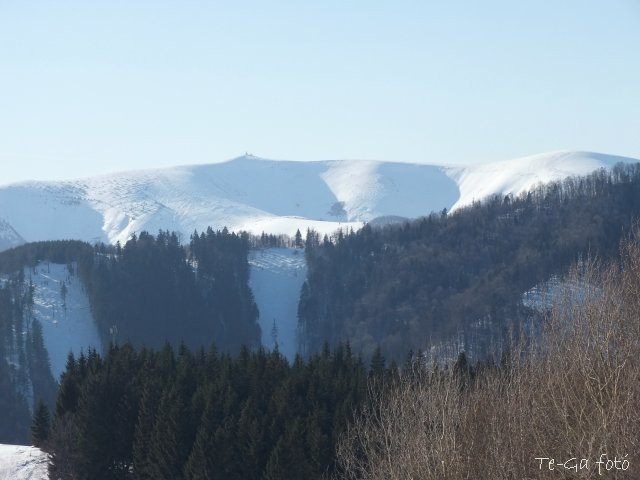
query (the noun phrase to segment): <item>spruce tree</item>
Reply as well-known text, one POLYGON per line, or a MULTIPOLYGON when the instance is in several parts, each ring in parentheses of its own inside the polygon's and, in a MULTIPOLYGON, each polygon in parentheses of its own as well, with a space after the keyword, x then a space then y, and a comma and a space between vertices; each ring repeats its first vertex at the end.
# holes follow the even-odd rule
POLYGON ((50 435, 50 431, 51 427, 49 411, 45 403, 41 401, 39 401, 36 407, 33 418, 31 429, 31 436, 33 445, 40 448, 45 447, 50 435))

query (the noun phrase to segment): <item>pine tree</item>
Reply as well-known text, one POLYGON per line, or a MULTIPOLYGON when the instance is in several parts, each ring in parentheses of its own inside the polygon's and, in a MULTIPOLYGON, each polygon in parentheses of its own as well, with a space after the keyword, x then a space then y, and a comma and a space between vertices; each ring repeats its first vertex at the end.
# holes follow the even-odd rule
POLYGON ((285 480, 306 479, 313 478, 313 471, 307 459, 304 442, 304 429, 299 420, 295 419, 290 427, 288 431, 277 443, 271 454, 263 475, 263 480, 285 480))
POLYGON ((278 351, 279 347, 278 342, 278 330, 276 322, 276 320, 274 317, 271 331, 271 335, 273 344, 274 351, 278 351))
POLYGON ((70 352, 67 358, 66 369, 62 376, 57 398, 55 411, 56 417, 60 417, 66 413, 75 413, 79 399, 79 387, 80 375, 74 355, 70 352))
POLYGON ((41 448, 45 446, 50 435, 50 430, 51 428, 49 411, 45 403, 39 401, 36 407, 31 428, 32 440, 33 445, 41 448))
POLYGON ((175 388, 171 386, 163 395, 159 406, 157 419, 151 441, 149 455, 151 478, 182 479, 183 463, 187 460, 181 458, 180 452, 184 445, 180 445, 183 407, 182 402, 175 388))
POLYGON ((133 446, 133 454, 134 470, 137 478, 141 480, 154 480, 150 458, 150 447, 152 439, 152 435, 159 399, 160 388, 155 378, 151 378, 145 385, 143 390, 138 417, 136 425, 133 446))

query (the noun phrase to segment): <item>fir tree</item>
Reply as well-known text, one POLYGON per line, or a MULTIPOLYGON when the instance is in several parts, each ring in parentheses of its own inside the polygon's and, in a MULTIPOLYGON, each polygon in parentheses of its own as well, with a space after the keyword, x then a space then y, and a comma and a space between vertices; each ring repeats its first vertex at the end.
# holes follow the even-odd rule
POLYGON ((31 436, 33 445, 41 448, 45 446, 49 438, 51 425, 49 411, 45 403, 39 401, 35 409, 31 429, 31 436))

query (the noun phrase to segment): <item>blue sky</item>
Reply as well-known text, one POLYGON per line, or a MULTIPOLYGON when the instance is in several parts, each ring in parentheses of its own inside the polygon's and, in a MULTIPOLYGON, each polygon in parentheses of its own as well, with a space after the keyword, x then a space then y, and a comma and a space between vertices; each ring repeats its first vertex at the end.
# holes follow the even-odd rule
POLYGON ((0 183, 34 178, 51 180, 119 170, 221 161, 248 152, 268 158, 302 160, 357 158, 442 163, 468 163, 500 160, 558 149, 580 149, 640 157, 640 0, 604 0, 299 1, 42 1, 0 1, 0 183))

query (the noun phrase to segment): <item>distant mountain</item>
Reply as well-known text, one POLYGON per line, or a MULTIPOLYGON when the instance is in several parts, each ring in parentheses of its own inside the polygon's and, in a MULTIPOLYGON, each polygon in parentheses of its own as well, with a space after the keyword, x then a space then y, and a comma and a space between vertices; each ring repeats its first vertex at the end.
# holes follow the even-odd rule
POLYGON ((447 170, 458 186, 461 195, 453 206, 452 210, 494 194, 511 194, 515 195, 530 190, 538 184, 560 180, 572 176, 583 176, 601 168, 608 169, 619 163, 636 163, 640 160, 627 157, 616 156, 599 153, 576 151, 559 151, 529 156, 512 160, 495 162, 447 170))
POLYGON ((637 162, 633 159, 588 152, 554 152, 504 162, 462 167, 356 160, 303 162, 267 160, 248 155, 221 163, 118 173, 77 180, 50 182, 27 182, 0 187, 0 238, 0 250, 26 241, 73 238, 87 241, 124 242, 135 232, 166 229, 182 233, 186 239, 196 229, 228 227, 233 230, 288 234, 311 227, 323 233, 330 233, 341 227, 357 227, 378 217, 400 217, 413 218, 446 208, 455 209, 491 194, 519 193, 539 183, 588 173, 599 168, 608 168, 619 162, 637 162))

